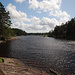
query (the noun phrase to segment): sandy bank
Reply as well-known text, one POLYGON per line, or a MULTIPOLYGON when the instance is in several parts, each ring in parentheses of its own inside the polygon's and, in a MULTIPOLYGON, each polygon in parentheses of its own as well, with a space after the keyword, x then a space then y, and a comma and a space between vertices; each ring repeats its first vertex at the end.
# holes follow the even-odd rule
POLYGON ((42 71, 28 67, 29 66, 26 66, 16 59, 10 58, 3 58, 4 60, 4 62, 0 63, 0 75, 1 75, 2 72, 3 74, 4 75, 50 75, 42 71))

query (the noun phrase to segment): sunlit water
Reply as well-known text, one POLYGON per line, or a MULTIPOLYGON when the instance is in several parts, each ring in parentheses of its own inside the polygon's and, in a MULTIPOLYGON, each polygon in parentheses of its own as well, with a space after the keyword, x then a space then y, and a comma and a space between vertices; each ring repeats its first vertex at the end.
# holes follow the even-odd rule
POLYGON ((39 36, 18 36, 17 38, 19 39, 17 40, 8 41, 7 43, 0 44, 0 56, 7 57, 11 57, 16 58, 23 62, 23 63, 33 67, 35 67, 46 71, 49 72, 49 69, 52 69, 59 73, 61 73, 63 75, 72 75, 72 74, 74 75, 75 71, 75 41, 71 41, 56 39, 47 37, 39 36))

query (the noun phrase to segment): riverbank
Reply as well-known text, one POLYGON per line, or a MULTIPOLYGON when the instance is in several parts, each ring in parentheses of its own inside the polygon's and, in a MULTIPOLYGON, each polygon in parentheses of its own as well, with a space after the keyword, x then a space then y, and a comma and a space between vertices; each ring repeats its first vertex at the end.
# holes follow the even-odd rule
MULTIPOLYGON (((18 38, 14 37, 10 37, 8 40, 8 41, 12 40, 16 40, 18 38)), ((0 40, 0 43, 4 43, 5 41, 0 40)))
POLYGON ((4 62, 0 62, 0 75, 50 75, 46 73, 46 72, 35 69, 27 66, 23 64, 19 61, 17 59, 11 58, 4 58, 2 56, 2 59, 4 59, 4 62))
POLYGON ((14 37, 11 37, 7 40, 16 40, 18 38, 14 37))

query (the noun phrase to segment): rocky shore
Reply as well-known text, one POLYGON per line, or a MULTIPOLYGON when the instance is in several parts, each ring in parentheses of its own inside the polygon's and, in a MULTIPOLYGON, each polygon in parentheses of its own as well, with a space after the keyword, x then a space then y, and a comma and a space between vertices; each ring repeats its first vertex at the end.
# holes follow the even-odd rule
POLYGON ((10 40, 16 40, 18 38, 14 37, 9 38, 11 39, 7 39, 10 40))
POLYGON ((23 64, 19 61, 17 59, 11 58, 3 58, 3 57, 1 58, 5 61, 4 62, 0 62, 0 75, 50 75, 46 73, 47 72, 42 71, 32 68, 29 67, 23 64))
MULTIPOLYGON (((10 37, 8 40, 8 41, 11 40, 16 40, 18 38, 14 37, 10 37)), ((4 43, 5 41, 0 40, 0 43, 4 43)))

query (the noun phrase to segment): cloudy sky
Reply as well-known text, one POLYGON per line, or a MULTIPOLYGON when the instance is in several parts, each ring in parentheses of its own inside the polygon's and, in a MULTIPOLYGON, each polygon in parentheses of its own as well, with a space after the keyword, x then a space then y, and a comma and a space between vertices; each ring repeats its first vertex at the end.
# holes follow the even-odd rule
POLYGON ((56 25, 61 25, 61 24, 66 22, 72 18, 74 18, 75 16, 75 8, 74 10, 75 4, 75 0, 0 0, 2 4, 3 4, 6 9, 6 11, 9 11, 10 13, 10 15, 12 23, 11 27, 14 28, 18 28, 24 30, 29 33, 30 32, 35 32, 33 33, 40 32, 48 32, 53 29, 56 25))

